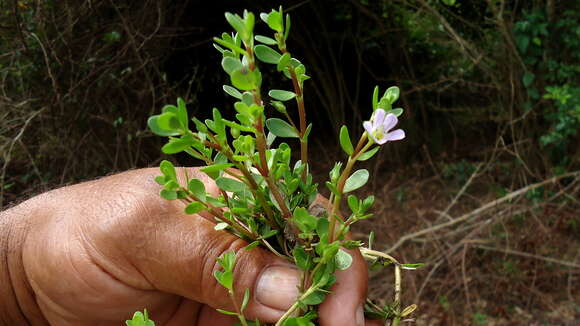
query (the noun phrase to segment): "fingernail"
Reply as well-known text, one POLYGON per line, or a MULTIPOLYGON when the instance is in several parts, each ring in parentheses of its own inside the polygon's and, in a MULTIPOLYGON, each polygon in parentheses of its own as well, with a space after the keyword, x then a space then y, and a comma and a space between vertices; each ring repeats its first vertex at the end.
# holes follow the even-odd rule
POLYGON ((298 270, 293 268, 281 266, 271 266, 262 272, 258 280, 256 290, 256 300, 262 304, 274 309, 281 310, 286 310, 297 300, 299 292, 298 289, 300 278, 300 274, 298 270))
POLYGON ((356 315, 356 320, 357 326, 365 326, 364 309, 363 305, 362 304, 357 308, 356 315))

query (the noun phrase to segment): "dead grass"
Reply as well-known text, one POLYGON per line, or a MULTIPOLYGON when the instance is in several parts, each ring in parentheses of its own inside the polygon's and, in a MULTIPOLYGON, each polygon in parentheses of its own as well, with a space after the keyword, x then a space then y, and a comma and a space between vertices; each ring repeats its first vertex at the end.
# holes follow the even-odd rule
MULTIPOLYGON (((580 320, 580 287, 578 283, 580 272, 580 232, 579 225, 580 207, 578 199, 580 172, 566 178, 537 182, 537 189, 542 189, 545 197, 530 199, 529 191, 534 185, 507 189, 506 194, 498 194, 496 190, 500 185, 490 169, 480 168, 463 184, 428 174, 433 170, 427 164, 383 172, 376 179, 390 181, 376 186, 375 195, 379 194, 375 218, 360 226, 356 235, 363 240, 370 231, 376 232, 375 249, 385 251, 405 263, 423 262, 428 265, 417 271, 406 271, 403 276, 403 306, 416 302, 420 306, 416 314, 418 325, 576 325, 580 320)), ((370 295, 388 304, 393 296, 393 276, 390 270, 372 274, 370 295)))

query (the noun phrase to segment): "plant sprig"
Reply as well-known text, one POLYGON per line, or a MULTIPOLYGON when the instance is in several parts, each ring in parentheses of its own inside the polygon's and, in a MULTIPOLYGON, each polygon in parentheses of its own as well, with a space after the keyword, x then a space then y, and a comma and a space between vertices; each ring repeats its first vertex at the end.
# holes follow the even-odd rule
MULTIPOLYGON (((380 99, 376 87, 373 94, 373 115, 363 125, 365 130, 354 147, 347 126, 340 129, 339 142, 347 157, 345 166, 341 161, 335 164, 325 185, 330 189, 329 207, 321 207, 316 201, 318 187, 309 171, 308 154, 308 140, 313 124, 307 124, 304 97, 304 82, 310 79, 303 64, 289 52, 287 44, 291 24, 289 15, 281 9, 258 15, 273 32, 273 37, 254 34, 255 20, 254 14, 245 10, 242 15, 226 13, 225 18, 235 31, 231 34, 225 33, 215 39, 214 47, 222 54, 221 67, 228 74, 231 84, 222 86, 224 92, 234 98, 235 120, 226 120, 218 108, 212 109, 212 118, 201 121, 194 117, 189 118, 185 101, 179 98, 176 104, 163 107, 161 114, 152 116, 148 122, 150 129, 157 135, 168 137, 169 142, 161 148, 166 155, 184 152, 206 164, 199 170, 214 180, 220 192, 216 197, 208 194, 201 180, 187 177, 186 185, 179 184, 176 170, 170 161, 160 162, 161 175, 155 179, 162 186, 161 195, 164 199, 184 201, 186 214, 195 214, 204 211, 212 215, 216 221, 215 229, 230 232, 249 242, 248 249, 260 246, 296 264, 302 273, 299 298, 275 325, 314 325, 318 317, 317 308, 326 298, 336 281, 336 270, 348 270, 354 259, 346 249, 359 249, 374 267, 395 266, 395 286, 397 295, 392 305, 381 307, 371 302, 367 305, 367 314, 392 319, 396 324, 407 310, 400 312, 400 272, 405 266, 377 251, 362 247, 362 242, 348 239, 347 234, 354 223, 372 217, 373 195, 362 199, 351 193, 367 184, 370 174, 366 169, 354 170, 355 163, 372 158, 386 142, 405 138, 402 129, 391 131, 404 110, 392 107, 400 93, 397 87, 388 88, 380 99), (263 91, 260 64, 271 64, 291 82, 292 90, 274 89, 263 91), (291 162, 291 149, 285 139, 298 139, 300 146, 300 160, 291 162), (294 100, 299 119, 297 124, 287 109, 294 100), (351 213, 345 217, 340 212, 341 204, 346 201, 351 213), (281 116, 270 116, 277 111, 281 116), (190 120, 195 128, 190 130, 190 120), (264 100, 263 92, 269 99, 264 100)), ((260 324, 247 321, 243 314, 251 294, 247 289, 241 303, 237 302, 233 276, 236 257, 231 251, 216 259, 221 268, 213 275, 230 295, 235 311, 220 310, 220 312, 237 316, 242 326, 260 324)))

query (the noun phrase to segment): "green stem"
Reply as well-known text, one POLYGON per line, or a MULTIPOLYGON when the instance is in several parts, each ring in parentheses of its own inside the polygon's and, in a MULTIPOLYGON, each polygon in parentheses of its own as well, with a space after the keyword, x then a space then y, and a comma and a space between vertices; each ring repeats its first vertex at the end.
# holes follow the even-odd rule
POLYGON ((356 150, 350 155, 348 159, 347 164, 341 174, 337 183, 337 194, 335 194, 332 211, 329 217, 330 218, 329 235, 329 243, 332 243, 336 238, 335 232, 336 226, 336 219, 339 213, 340 205, 343 196, 343 192, 346 181, 350 174, 354 165, 359 157, 369 149, 373 144, 373 142, 369 142, 364 145, 366 138, 366 131, 361 137, 357 146, 357 150, 356 150))
POLYGON ((275 326, 281 326, 287 318, 291 316, 293 312, 300 307, 300 301, 304 300, 306 298, 310 295, 319 288, 315 286, 311 286, 307 291, 303 293, 299 299, 292 305, 276 323, 275 326))
POLYGON ((270 226, 274 228, 277 227, 277 223, 274 217, 274 214, 263 195, 259 190, 259 187, 254 179, 251 174, 244 165, 240 163, 233 158, 233 153, 231 149, 228 145, 224 146, 218 142, 218 140, 212 134, 208 132, 208 138, 214 143, 208 142, 208 144, 225 155, 243 175, 245 179, 241 180, 248 185, 252 193, 262 206, 266 214, 266 220, 270 226))
POLYGON ((292 215, 283 198, 277 186, 271 176, 270 171, 267 164, 266 155, 266 142, 263 128, 262 117, 259 117, 256 127, 256 147, 258 151, 260 160, 260 166, 259 170, 261 174, 264 178, 268 185, 268 187, 278 204, 280 208, 285 219, 289 219, 292 215))
POLYGON ((242 312, 235 299, 234 291, 233 286, 231 291, 228 291, 230 295, 230 297, 234 305, 235 311, 236 309, 237 316, 239 319, 242 325, 243 326, 248 326, 248 324, 242 312))
POLYGON ((235 223, 226 218, 223 214, 220 209, 208 203, 205 203, 201 201, 195 196, 186 188, 182 188, 180 189, 187 193, 191 200, 200 202, 208 207, 208 212, 218 218, 225 223, 226 223, 239 233, 244 236, 251 240, 256 240, 259 236, 255 234, 239 221, 236 218, 235 223))
MULTIPOLYGON (((308 164, 308 143, 304 136, 305 136, 307 126, 306 125, 306 113, 304 100, 303 95, 303 85, 299 81, 294 68, 290 63, 287 67, 291 77, 292 83, 296 96, 295 98, 297 103, 299 116, 299 123, 300 127, 299 131, 301 150, 301 160, 303 164, 308 164)), ((288 52, 286 48, 285 40, 281 36, 281 41, 278 45, 279 49, 283 54, 288 52)), ((302 173, 302 179, 305 183, 307 176, 307 170, 305 169, 302 173)))

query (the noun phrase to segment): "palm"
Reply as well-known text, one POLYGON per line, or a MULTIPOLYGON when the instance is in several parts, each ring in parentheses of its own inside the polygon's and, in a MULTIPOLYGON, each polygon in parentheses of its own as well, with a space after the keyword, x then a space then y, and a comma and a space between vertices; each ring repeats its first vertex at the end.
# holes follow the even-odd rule
MULTIPOLYGON (((56 212, 58 217, 42 225, 37 234, 27 241, 24 257, 25 266, 40 307, 46 318, 54 325, 121 325, 134 311, 148 309, 152 318, 159 325, 195 325, 199 311, 212 311, 201 304, 178 295, 158 290, 147 277, 142 268, 152 258, 145 255, 143 249, 152 237, 156 237, 156 228, 168 222, 168 215, 178 215, 173 204, 157 199, 156 190, 149 191, 149 181, 137 176, 132 181, 125 178, 119 187, 109 188, 107 192, 99 193, 100 200, 96 207, 85 207, 71 203, 81 203, 84 196, 89 196, 101 186, 96 181, 73 186, 79 188, 66 194, 71 205, 65 210, 56 212), (124 185, 133 184, 132 194, 128 195, 124 185), (35 238, 49 241, 34 241, 35 238)), ((59 196, 58 190, 54 196, 59 196)))

